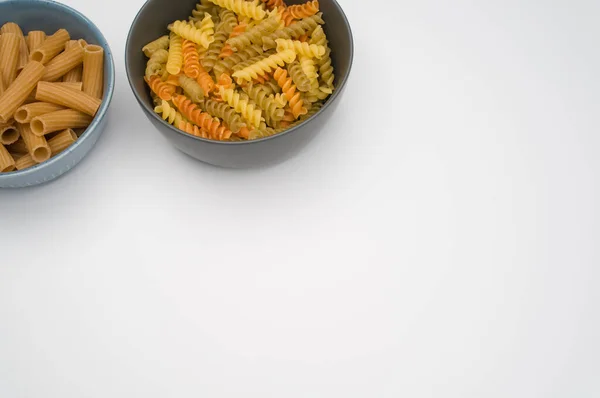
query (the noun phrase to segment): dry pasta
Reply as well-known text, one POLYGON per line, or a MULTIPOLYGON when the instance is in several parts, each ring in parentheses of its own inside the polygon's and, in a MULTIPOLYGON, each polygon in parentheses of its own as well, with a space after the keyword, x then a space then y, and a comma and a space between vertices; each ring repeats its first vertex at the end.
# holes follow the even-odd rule
POLYGON ((17 109, 14 115, 14 119, 19 123, 30 123, 33 118, 49 113, 54 112, 65 109, 63 106, 45 102, 37 102, 24 105, 17 109))
POLYGON ((318 0, 311 0, 299 5, 287 6, 283 0, 200 0, 189 19, 176 21, 167 26, 170 36, 163 36, 142 49, 148 58, 145 79, 150 88, 156 112, 163 120, 186 133, 203 139, 238 141, 260 139, 277 134, 302 122, 315 114, 334 91, 334 77, 329 44, 323 28, 324 23, 318 0))
POLYGON ((48 160, 51 156, 51 151, 46 139, 42 136, 38 136, 33 133, 31 129, 30 124, 17 124, 22 138, 25 143, 29 154, 36 163, 40 163, 48 160))
POLYGON ((1 78, 5 87, 9 87, 16 77, 19 59, 20 39, 18 35, 13 33, 3 33, 0 37, 0 66, 1 78))
POLYGON ((44 102, 49 102, 67 107, 84 113, 93 117, 98 110, 101 104, 101 100, 83 92, 62 86, 61 84, 45 82, 39 82, 37 87, 36 100, 44 102))
POLYGON ((0 173, 5 172, 9 172, 15 169, 15 161, 4 145, 0 143, 0 173))
POLYGON ((20 136, 19 132, 13 124, 0 124, 0 144, 9 145, 13 144, 19 140, 20 136))
POLYGON ((17 35, 19 39, 19 59, 17 65, 17 69, 19 70, 23 69, 29 60, 29 50, 25 38, 21 29, 17 24, 12 22, 8 22, 0 28, 0 34, 9 33, 13 33, 17 35))
POLYGON ((53 82, 58 80, 66 74, 66 73, 82 64, 84 55, 84 50, 78 42, 70 47, 46 64, 46 70, 42 78, 43 81, 48 81, 53 82))
MULTIPOLYGON (((81 82, 82 80, 83 69, 83 65, 81 64, 70 70, 63 76, 62 81, 65 82, 81 82)), ((77 40, 71 40, 65 44, 65 51, 67 51, 71 48, 77 46, 82 47, 80 42, 77 40)))
POLYGON ((68 32, 64 29, 59 29, 56 33, 49 37, 36 49, 30 54, 30 60, 40 62, 45 65, 57 55, 62 52, 65 48, 66 43, 70 40, 70 36, 68 32))
POLYGON ((102 99, 103 95, 104 77, 104 51, 103 47, 96 45, 88 45, 85 46, 83 53, 83 67, 82 80, 83 86, 82 91, 94 98, 102 99))
POLYGON ((49 140, 48 139, 48 144, 50 148, 52 156, 56 155, 63 151, 73 144, 78 138, 77 134, 70 128, 67 129, 57 134, 49 140))
POLYGON ((38 136, 42 136, 51 133, 69 128, 81 128, 89 126, 92 121, 92 117, 84 113, 71 109, 66 109, 44 114, 33 118, 30 123, 32 132, 38 136))
POLYGON ((27 42, 28 49, 30 53, 34 51, 39 48, 46 39, 46 33, 43 31, 30 31, 27 36, 26 42, 27 42))
POLYGON ((15 80, 4 92, 0 97, 0 122, 7 122, 13 115, 17 108, 21 106, 27 98, 29 94, 35 87, 38 82, 42 78, 45 68, 41 63, 34 61, 30 61, 15 80))

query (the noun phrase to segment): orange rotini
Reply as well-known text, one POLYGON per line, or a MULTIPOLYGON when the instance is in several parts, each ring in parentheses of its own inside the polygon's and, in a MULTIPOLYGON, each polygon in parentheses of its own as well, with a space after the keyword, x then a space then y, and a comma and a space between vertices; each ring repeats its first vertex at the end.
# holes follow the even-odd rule
POLYGON ((293 5, 286 8, 286 13, 288 13, 295 19, 300 19, 309 17, 316 14, 319 10, 319 0, 313 0, 300 5, 293 5))
POLYGON ((196 79, 198 78, 200 71, 200 61, 196 43, 189 40, 184 40, 182 48, 183 48, 183 71, 185 75, 191 78, 196 79))
POLYGON ((295 119, 297 119, 302 115, 306 114, 308 111, 305 107, 299 91, 297 91, 297 87, 293 83, 292 78, 288 76, 287 70, 281 68, 277 68, 274 73, 274 77, 278 84, 281 88, 288 101, 289 106, 295 119))
POLYGON ((202 111, 199 107, 186 97, 181 95, 178 95, 173 98, 173 102, 180 111, 182 115, 199 127, 207 131, 211 138, 217 140, 223 140, 231 137, 232 133, 228 128, 222 125, 220 121, 209 114, 202 111))
POLYGON ((145 78, 146 82, 147 82, 151 89, 157 96, 163 100, 167 101, 171 100, 176 90, 174 86, 166 83, 162 81, 160 77, 156 75, 149 78, 145 78))

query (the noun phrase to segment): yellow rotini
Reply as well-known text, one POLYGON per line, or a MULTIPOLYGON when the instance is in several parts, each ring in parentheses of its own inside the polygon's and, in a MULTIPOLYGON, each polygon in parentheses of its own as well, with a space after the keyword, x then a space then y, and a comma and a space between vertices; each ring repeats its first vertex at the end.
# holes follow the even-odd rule
POLYGON ((324 22, 317 1, 309 1, 298 7, 288 6, 280 0, 201 0, 188 20, 175 21, 167 27, 171 34, 146 45, 143 50, 149 58, 146 70, 146 80, 151 87, 155 112, 166 122, 199 139, 239 141, 259 139, 275 135, 304 121, 319 111, 324 103, 334 90, 334 77, 330 46, 322 26, 324 22))
POLYGON ((183 41, 182 37, 173 32, 170 35, 170 40, 168 58, 166 65, 167 72, 173 75, 177 75, 180 73, 183 66, 183 41))
POLYGON ((239 15, 239 16, 251 18, 259 21, 264 19, 266 15, 266 12, 262 4, 257 0, 250 1, 242 0, 211 0, 214 4, 232 11, 239 15))
POLYGON ((326 50, 324 46, 317 45, 299 41, 295 40, 277 39, 276 41, 277 47, 277 51, 280 52, 287 50, 291 50, 295 51, 298 56, 302 56, 320 59, 324 55, 326 50))
POLYGON ((272 55, 267 58, 234 73, 233 77, 244 80, 251 81, 261 75, 271 72, 278 67, 283 66, 288 63, 292 63, 296 58, 296 54, 294 50, 286 50, 272 55))

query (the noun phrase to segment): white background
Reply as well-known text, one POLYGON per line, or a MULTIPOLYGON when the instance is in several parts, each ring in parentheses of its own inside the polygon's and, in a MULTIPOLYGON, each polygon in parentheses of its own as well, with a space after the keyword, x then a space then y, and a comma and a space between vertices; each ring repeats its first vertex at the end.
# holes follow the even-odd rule
POLYGON ((76 169, 56 182, 37 188, 0 191, 0 398, 87 398, 174 397, 243 398, 552 397, 600 397, 600 254, 599 173, 600 119, 599 2, 579 0, 341 1, 355 32, 356 58, 350 82, 329 128, 299 156, 275 168, 247 171, 222 170, 201 164, 171 148, 144 117, 127 85, 123 64, 126 33, 143 0, 65 0, 91 18, 107 36, 115 54, 117 85, 108 127, 93 153, 76 169))

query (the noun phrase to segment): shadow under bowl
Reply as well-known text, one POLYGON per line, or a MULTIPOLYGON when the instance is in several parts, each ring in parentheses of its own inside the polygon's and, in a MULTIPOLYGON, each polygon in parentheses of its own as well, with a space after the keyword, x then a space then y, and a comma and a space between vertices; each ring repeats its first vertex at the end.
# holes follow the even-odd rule
MULTIPOLYGON (((335 84, 336 90, 319 112, 302 123, 280 134, 258 140, 237 142, 223 142, 208 140, 190 135, 170 125, 153 111, 153 102, 144 78, 147 59, 142 51, 143 46, 159 37, 168 33, 166 26, 176 20, 187 20, 198 0, 182 0, 175 2, 171 0, 148 0, 139 12, 132 24, 126 44, 126 70, 130 85, 137 100, 145 114, 158 131, 164 135, 175 147, 194 158, 213 165, 232 168, 245 168, 260 167, 279 163, 293 156, 309 143, 319 132, 333 127, 326 123, 334 111, 344 90, 351 70, 354 53, 353 37, 349 23, 342 9, 335 0, 320 0, 320 6, 325 22, 324 28, 332 50, 331 56, 336 76, 335 84)), ((288 4, 300 4, 302 0, 289 0, 288 4)))
POLYGON ((104 73, 104 96, 102 104, 92 123, 74 144, 56 156, 33 167, 19 171, 0 174, 0 188, 17 188, 42 184, 57 178, 75 167, 92 149, 105 128, 107 111, 112 98, 115 84, 115 70, 111 50, 105 38, 98 28, 86 17, 77 11, 65 5, 51 1, 43 0, 12 0, 4 1, 0 0, 0 26, 8 22, 15 22, 21 27, 25 35, 32 30, 41 30, 50 35, 62 28, 68 31, 73 39, 84 39, 91 44, 101 45, 105 50, 104 73))

